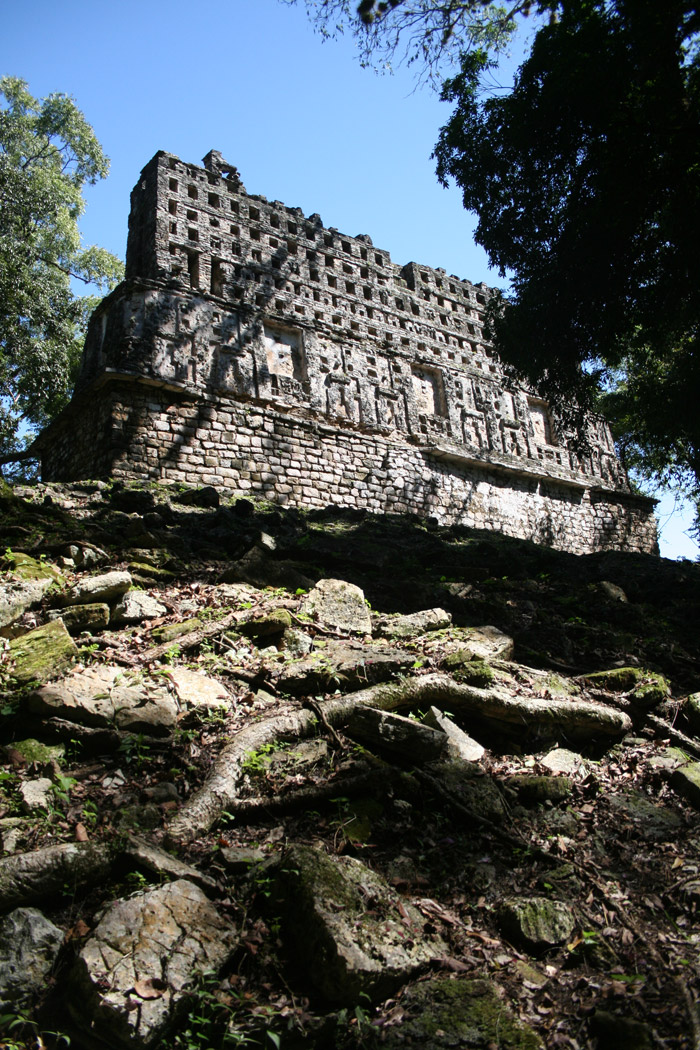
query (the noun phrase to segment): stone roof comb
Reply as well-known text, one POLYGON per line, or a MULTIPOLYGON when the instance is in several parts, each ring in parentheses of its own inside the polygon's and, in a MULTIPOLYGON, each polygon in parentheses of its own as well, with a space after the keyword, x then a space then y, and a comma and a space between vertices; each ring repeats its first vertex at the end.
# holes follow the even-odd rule
POLYGON ((240 182, 240 175, 237 168, 226 161, 221 152, 214 150, 210 150, 205 156, 202 161, 203 166, 208 170, 219 174, 231 177, 238 182, 240 182))

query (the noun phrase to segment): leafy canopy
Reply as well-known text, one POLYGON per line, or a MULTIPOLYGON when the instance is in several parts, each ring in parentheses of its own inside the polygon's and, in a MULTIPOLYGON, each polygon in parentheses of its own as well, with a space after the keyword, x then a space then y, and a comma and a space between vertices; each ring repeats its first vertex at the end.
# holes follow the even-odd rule
MULTIPOLYGON (((418 80, 441 84, 445 68, 458 64, 462 51, 483 48, 494 54, 506 50, 515 29, 517 16, 528 13, 532 5, 531 0, 519 0, 507 5, 481 0, 359 0, 303 0, 310 19, 324 37, 334 37, 347 31, 356 39, 361 65, 383 72, 391 70, 392 66, 406 64, 415 68, 418 80)), ((541 3, 535 5, 539 11, 548 4, 541 3)), ((283 0, 290 5, 298 0, 283 0)))
POLYGON ((70 96, 55 93, 40 102, 29 93, 26 82, 14 77, 0 78, 0 455, 14 452, 29 440, 19 436, 20 427, 40 428, 65 405, 70 394, 88 315, 97 300, 90 296, 76 297, 71 290, 71 278, 96 285, 104 293, 123 277, 122 262, 102 248, 82 246, 77 222, 84 210, 83 187, 106 176, 109 164, 90 126, 70 96))
POLYGON ((444 85, 443 97, 456 105, 453 115, 441 132, 436 152, 440 180, 454 179, 462 189, 465 207, 478 214, 477 238, 501 273, 513 276, 508 308, 492 310, 492 330, 498 350, 517 372, 577 423, 582 410, 602 404, 610 415, 629 465, 658 480, 680 482, 700 496, 700 369, 697 362, 700 310, 700 69, 698 46, 700 20, 693 0, 561 0, 556 21, 539 29, 510 94, 483 99, 478 88, 488 57, 478 51, 463 55, 461 72, 444 85))

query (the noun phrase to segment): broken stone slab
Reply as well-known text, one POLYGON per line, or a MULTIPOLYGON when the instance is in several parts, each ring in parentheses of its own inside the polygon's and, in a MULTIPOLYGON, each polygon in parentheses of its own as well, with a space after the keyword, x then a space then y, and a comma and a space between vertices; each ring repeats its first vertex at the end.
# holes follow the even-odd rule
POLYGON ((37 908, 16 908, 0 920, 0 1009, 25 1007, 46 990, 47 983, 64 939, 63 932, 42 914, 37 908))
POLYGON ((496 627, 488 625, 481 627, 467 628, 464 632, 464 642, 474 655, 486 661, 497 659, 507 661, 512 659, 514 651, 514 642, 512 638, 496 627))
POLYGON ((425 919, 415 907, 402 899, 381 877, 356 859, 348 857, 332 858, 314 847, 295 845, 285 855, 277 877, 277 905, 282 908, 284 926, 289 940, 316 989, 331 1002, 357 1003, 363 995, 375 1000, 383 999, 445 952, 445 944, 438 935, 425 933, 425 919))
POLYGON ((506 812, 501 793, 491 777, 476 763, 458 758, 450 757, 440 762, 434 763, 430 768, 430 772, 449 795, 483 821, 490 823, 499 823, 504 820, 506 812))
POLYGON ((111 865, 111 852, 105 845, 89 843, 69 843, 49 847, 0 859, 0 909, 4 910, 21 905, 29 904, 60 891, 65 884, 77 889, 104 881, 109 873, 111 865))
POLYGON ((114 606, 110 618, 110 625, 119 627, 137 624, 149 619, 153 619, 165 615, 168 611, 165 605, 146 592, 132 589, 123 594, 114 606))
POLYGON ((541 776, 529 774, 516 774, 508 777, 505 782, 508 787, 516 791, 520 802, 527 804, 540 804, 546 802, 558 803, 568 799, 571 794, 572 788, 571 781, 565 776, 541 776))
POLYGON ((438 977, 414 985, 406 990, 401 999, 402 1023, 380 1030, 369 1027, 370 1048, 385 1047, 389 1050, 401 1050, 408 1045, 414 1050, 452 1050, 457 1047, 472 1050, 542 1050, 543 1045, 537 1033, 514 1015, 497 986, 486 979, 474 979, 438 977))
POLYGON ((569 907, 560 901, 554 901, 544 897, 532 897, 507 900, 502 902, 498 910, 498 919, 504 934, 520 944, 535 950, 540 950, 558 946, 570 940, 576 925, 573 913, 569 907))
POLYGON ((45 718, 58 718, 93 727, 116 727, 123 730, 161 735, 167 734, 175 725, 178 712, 177 703, 163 683, 132 675, 118 667, 101 665, 74 672, 55 683, 38 688, 25 697, 24 706, 28 713, 45 718))
POLYGON ((588 674, 580 677, 579 681, 588 687, 601 688, 614 692, 626 693, 625 698, 635 710, 647 711, 656 706, 668 697, 671 691, 669 683, 663 675, 638 667, 621 667, 588 674))
POLYGON ((124 850, 125 856, 152 873, 158 876, 165 876, 172 879, 186 879, 196 884, 205 890, 214 888, 216 884, 214 880, 202 872, 165 851, 149 840, 135 834, 130 834, 124 850))
POLYGON ((62 622, 58 619, 35 629, 20 637, 10 641, 9 648, 10 675, 21 685, 48 681, 62 674, 70 665, 78 650, 62 622))
POLYGON ((414 662, 415 656, 387 646, 365 645, 358 641, 337 641, 330 638, 317 642, 314 650, 307 655, 280 666, 272 661, 269 665, 271 670, 277 670, 276 684, 278 689, 295 694, 299 693, 334 690, 338 689, 342 691, 387 680, 392 676, 408 669, 414 662))
POLYGON ((279 635, 292 626, 291 613, 286 609, 281 608, 272 610, 264 616, 240 624, 238 628, 240 634, 255 640, 279 635))
POLYGON ((369 707, 359 706, 350 713, 345 723, 345 731, 353 738, 388 751, 399 754, 410 760, 421 763, 437 760, 447 747, 447 737, 442 731, 403 716, 369 707))
POLYGON ((20 785, 19 792, 25 812, 31 812, 37 810, 49 810, 54 800, 53 795, 53 783, 49 778, 41 777, 22 781, 20 785))
POLYGON ((626 828, 633 835, 647 842, 662 842, 676 837, 683 824, 681 816, 676 812, 659 803, 654 803, 640 792, 628 787, 625 791, 609 796, 609 805, 616 818, 617 835, 623 835, 626 828))
POLYGON ((355 634, 370 635, 372 630, 370 610, 366 604, 363 591, 356 585, 335 579, 321 579, 312 589, 303 603, 302 612, 311 617, 321 627, 328 630, 336 630, 346 634, 355 634))
POLYGON ((479 762, 485 753, 484 747, 477 742, 445 715, 432 705, 423 718, 423 723, 445 734, 447 738, 447 751, 450 756, 462 759, 469 762, 479 762))
POLYGON ((406 615, 380 618, 375 626, 375 633, 382 637, 394 639, 404 639, 411 638, 448 627, 452 621, 452 614, 440 608, 435 608, 406 615))
POLYGON ((47 617, 49 621, 61 619, 69 633, 73 635, 86 631, 102 631, 107 627, 110 617, 110 607, 105 603, 89 603, 81 605, 48 612, 47 617))
POLYGON ((233 874, 247 874, 254 868, 258 867, 270 859, 269 854, 265 854, 261 849, 241 847, 225 847, 220 850, 219 855, 228 871, 233 874))
POLYGON ((13 757, 18 757, 27 764, 47 765, 60 762, 64 758, 65 752, 64 744, 47 745, 33 738, 26 738, 0 748, 0 754, 7 757, 7 761, 11 761, 13 757))
POLYGON ((151 635, 153 639, 161 643, 167 643, 175 641, 177 638, 200 629, 203 625, 202 621, 197 616, 186 620, 171 624, 159 626, 151 631, 151 635))
POLYGON ((83 947, 71 973, 68 994, 68 1009, 78 1027, 116 1048, 129 1047, 144 1049, 160 1045, 199 974, 219 970, 231 955, 236 945, 236 929, 219 914, 200 888, 188 880, 179 879, 164 886, 117 901, 108 908, 83 947))
POLYGON ((82 579, 72 586, 63 597, 62 605, 67 606, 92 603, 105 603, 110 604, 122 596, 132 586, 132 577, 128 572, 115 570, 101 575, 82 579))
POLYGON ((214 710, 218 708, 229 708, 232 703, 232 698, 226 687, 216 680, 203 674, 179 666, 168 670, 168 676, 174 684, 178 699, 183 707, 194 709, 214 710))
POLYGON ((10 625, 32 607, 39 604, 46 591, 51 585, 52 580, 16 580, 8 579, 0 583, 0 628, 10 625))
POLYGON ((671 776, 670 781, 672 788, 689 802, 696 809, 700 810, 700 762, 689 762, 675 769, 671 776))
POLYGON ((313 647, 313 640, 311 636, 301 630, 294 628, 287 628, 283 633, 281 641, 281 647, 284 652, 295 658, 303 657, 312 651, 313 647))
POLYGON ((585 774, 587 768, 583 758, 581 755, 565 748, 554 748, 539 759, 539 763, 547 769, 554 773, 562 773, 568 776, 572 776, 580 771, 585 774))

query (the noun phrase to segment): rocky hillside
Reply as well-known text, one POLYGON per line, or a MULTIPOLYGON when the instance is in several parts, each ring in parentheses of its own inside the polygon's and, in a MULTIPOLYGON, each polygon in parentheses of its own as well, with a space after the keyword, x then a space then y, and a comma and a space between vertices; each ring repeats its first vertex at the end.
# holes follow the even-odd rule
POLYGON ((0 591, 1 668, 0 865, 0 1046, 212 1050, 225 1047, 411 1048, 695 1048, 700 1046, 700 932, 696 916, 700 893, 700 566, 616 553, 576 557, 464 528, 329 509, 307 514, 220 498, 216 490, 81 482, 2 491, 0 502, 5 571, 0 591))

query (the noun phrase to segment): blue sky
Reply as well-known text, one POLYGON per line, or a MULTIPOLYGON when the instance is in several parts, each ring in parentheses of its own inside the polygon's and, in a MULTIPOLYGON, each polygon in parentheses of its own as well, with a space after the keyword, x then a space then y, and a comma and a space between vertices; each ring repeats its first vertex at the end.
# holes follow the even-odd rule
MULTIPOLYGON (((119 4, 102 0, 23 0, 22 4, 5 4, 0 42, 0 73, 22 76, 36 97, 60 90, 75 97, 112 161, 110 177, 87 192, 88 207, 82 225, 86 243, 97 243, 124 257, 130 192, 142 167, 159 148, 196 163, 213 147, 238 167, 247 190, 321 215, 324 223, 352 236, 365 232, 399 264, 414 260, 478 282, 503 284, 472 239, 473 219, 462 209, 459 191, 438 186, 431 156, 439 128, 449 116, 449 108, 427 89, 416 90, 407 71, 381 77, 359 67, 350 38, 324 43, 309 24, 302 4, 290 7, 275 0, 211 0, 197 4, 180 0, 123 0, 119 4)), ((663 555, 697 557, 699 547, 682 534, 688 524, 676 515, 661 535, 663 555)))

